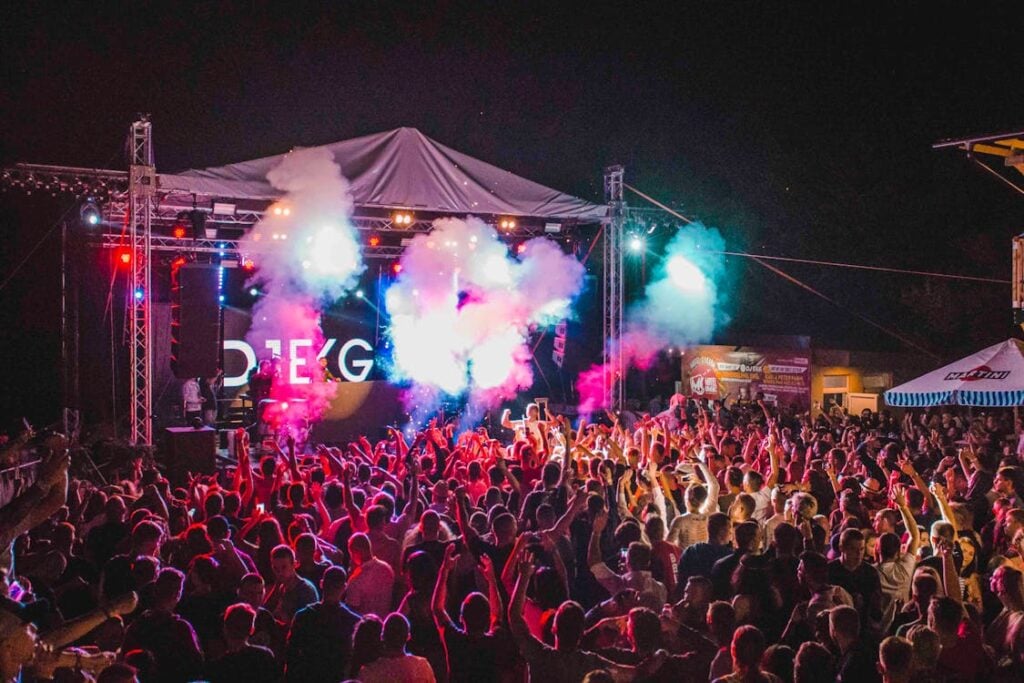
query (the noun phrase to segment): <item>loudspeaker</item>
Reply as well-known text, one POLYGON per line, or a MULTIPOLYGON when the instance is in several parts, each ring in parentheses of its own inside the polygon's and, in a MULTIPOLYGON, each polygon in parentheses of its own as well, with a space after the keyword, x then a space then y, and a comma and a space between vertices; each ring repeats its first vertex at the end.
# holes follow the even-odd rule
POLYGON ((216 463, 216 443, 217 431, 207 426, 197 429, 189 427, 166 427, 167 445, 166 451, 167 455, 166 464, 173 481, 183 480, 187 472, 210 474, 215 473, 216 463))
POLYGON ((220 352, 219 266, 208 264, 186 264, 172 270, 171 368, 176 378, 180 379, 215 376, 218 371, 220 352))

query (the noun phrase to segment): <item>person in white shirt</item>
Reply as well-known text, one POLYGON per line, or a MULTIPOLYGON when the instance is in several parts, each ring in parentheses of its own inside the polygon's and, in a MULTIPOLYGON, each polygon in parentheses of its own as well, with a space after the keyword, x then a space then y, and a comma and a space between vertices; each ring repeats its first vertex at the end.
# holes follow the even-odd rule
POLYGON ((660 605, 667 601, 667 590, 665 585, 653 578, 649 570, 651 559, 651 547, 642 542, 633 542, 628 546, 626 561, 628 571, 621 575, 617 574, 601 559, 600 540, 601 534, 607 523, 608 516, 606 511, 602 511, 594 516, 592 532, 588 550, 588 564, 596 580, 614 596, 627 588, 638 591, 641 595, 646 593, 654 597, 660 605))
POLYGON ((202 416, 203 400, 201 393, 200 388, 197 378, 188 378, 182 386, 182 398, 185 416, 189 419, 202 416))
POLYGON ((428 661, 426 658, 408 654, 405 649, 410 637, 410 625, 405 616, 397 612, 389 615, 384 623, 381 639, 383 647, 380 657, 373 662, 361 667, 358 673, 358 679, 364 683, 390 683, 394 681, 401 681, 407 683, 434 683, 436 679, 428 661))
POLYGON ((349 538, 348 547, 352 562, 352 570, 345 596, 345 602, 355 611, 364 615, 372 614, 382 617, 388 614, 391 608, 394 579, 394 572, 387 563, 374 557, 371 542, 365 533, 356 533, 349 538))
POLYGON ((901 546, 900 538, 894 533, 888 532, 881 534, 876 548, 878 569, 883 596, 883 629, 888 630, 897 612, 910 600, 913 576, 917 563, 916 554, 920 544, 917 524, 907 504, 904 487, 894 484, 892 490, 892 499, 899 510, 908 533, 909 539, 905 551, 901 546))
POLYGON ((748 470, 744 477, 743 490, 754 498, 755 508, 752 518, 759 523, 765 523, 772 514, 771 497, 771 492, 775 487, 778 481, 779 467, 779 448, 776 446, 774 432, 769 435, 767 447, 770 459, 770 471, 766 480, 761 473, 754 470, 748 470))
POLYGON ((707 523, 708 515, 719 511, 718 500, 720 487, 717 478, 713 476, 708 466, 702 462, 696 463, 708 485, 692 483, 688 486, 685 493, 684 500, 687 512, 672 521, 667 540, 676 545, 682 550, 695 543, 708 542, 708 532, 707 523))

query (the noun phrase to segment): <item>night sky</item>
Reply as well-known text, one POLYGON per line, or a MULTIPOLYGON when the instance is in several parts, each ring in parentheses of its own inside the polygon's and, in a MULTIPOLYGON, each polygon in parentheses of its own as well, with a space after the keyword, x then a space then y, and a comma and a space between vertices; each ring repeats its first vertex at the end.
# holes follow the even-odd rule
MULTIPOLYGON (((124 136, 137 111, 152 114, 157 168, 164 171, 223 164, 409 125, 449 146, 563 191, 600 202, 603 166, 624 163, 628 182, 723 231, 731 247, 762 253, 1010 278, 1009 238, 1020 231, 1024 199, 969 163, 960 152, 929 149, 938 139, 1024 129, 1020 3, 880 2, 854 3, 657 3, 671 9, 632 3, 510 3, 467 11, 456 3, 331 3, 331 9, 290 13, 222 2, 196 8, 130 3, 117 9, 98 3, 56 9, 56 3, 8 4, 0 11, 0 160, 124 168, 124 136)), ((946 359, 1010 336, 1009 287, 794 266, 784 268, 838 301, 843 309, 823 303, 748 261, 732 260, 727 286, 732 319, 722 332, 735 340, 748 333, 810 334, 820 346, 899 350, 900 344, 853 318, 849 309, 874 318, 946 359)), ((0 391, 0 412, 48 418, 58 403, 59 230, 0 292, 5 385, 0 391)), ((69 205, 9 191, 0 197, 0 283, 69 205)), ((1024 185, 1024 177, 1012 170, 1004 174, 1024 185)))

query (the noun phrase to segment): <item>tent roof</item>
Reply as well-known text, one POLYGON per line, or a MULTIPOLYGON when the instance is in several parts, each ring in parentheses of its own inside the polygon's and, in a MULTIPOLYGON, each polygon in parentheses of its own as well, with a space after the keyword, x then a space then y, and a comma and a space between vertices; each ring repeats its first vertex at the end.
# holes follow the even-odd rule
POLYGON ((941 405, 960 405, 994 407, 1006 407, 1024 405, 1024 342, 1016 339, 1009 339, 947 365, 885 392, 885 399, 889 405, 901 407, 925 407, 941 405))
MULTIPOLYGON (((403 128, 324 145, 332 154, 351 186, 350 191, 356 206, 406 209, 455 214, 495 214, 588 222, 598 221, 606 214, 606 208, 544 186, 442 145, 413 128, 403 128)), ((178 174, 160 174, 161 188, 185 193, 196 193, 229 199, 275 200, 283 195, 267 181, 266 174, 282 160, 283 154, 223 166, 188 170, 178 174)))

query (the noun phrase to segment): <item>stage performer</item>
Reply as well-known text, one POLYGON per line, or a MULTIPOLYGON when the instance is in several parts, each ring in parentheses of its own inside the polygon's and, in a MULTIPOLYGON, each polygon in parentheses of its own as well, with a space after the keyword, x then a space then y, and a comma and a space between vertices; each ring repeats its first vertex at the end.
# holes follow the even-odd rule
POLYGON ((523 437, 529 435, 537 445, 542 443, 541 428, 550 426, 546 412, 546 403, 544 404, 545 412, 544 419, 541 419, 541 409, 539 403, 533 402, 527 405, 526 412, 523 418, 518 420, 510 420, 511 410, 506 408, 502 413, 501 426, 507 429, 514 430, 518 436, 523 437))
POLYGON ((683 394, 677 393, 671 396, 668 409, 657 414, 656 419, 664 424, 669 432, 674 433, 681 429, 686 422, 686 416, 682 413, 686 403, 686 398, 683 394))
POLYGON ((328 366, 328 360, 326 357, 322 357, 318 360, 321 371, 322 381, 327 382, 340 382, 341 380, 337 377, 333 375, 328 366))
POLYGON ((197 418, 201 419, 204 400, 201 394, 200 383, 197 378, 192 377, 186 380, 182 386, 182 397, 185 420, 191 421, 197 418))

